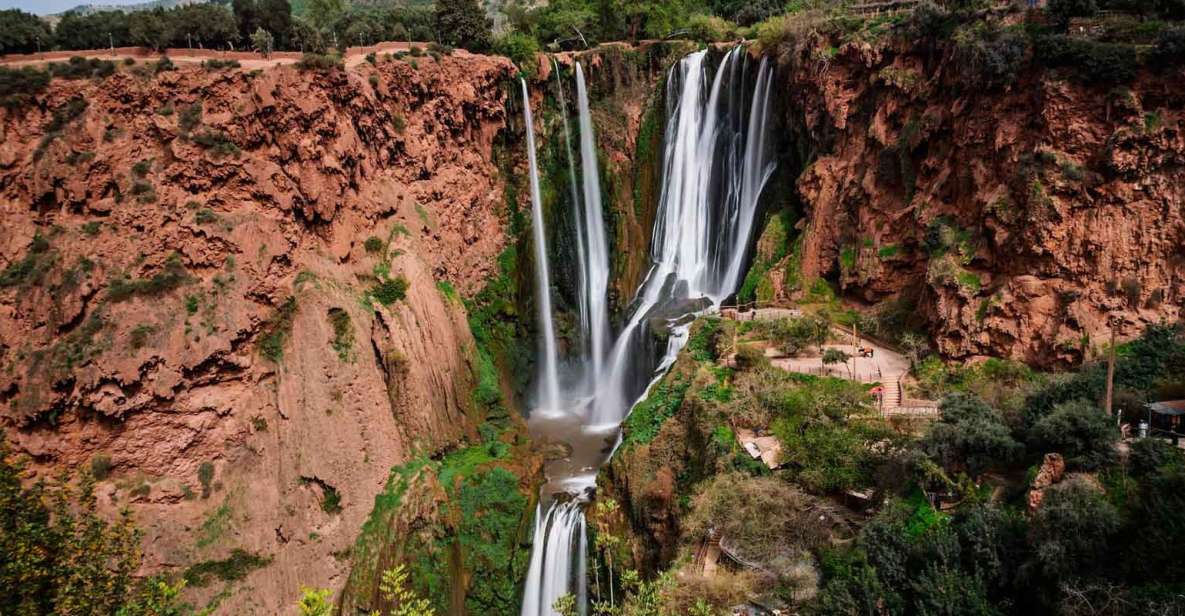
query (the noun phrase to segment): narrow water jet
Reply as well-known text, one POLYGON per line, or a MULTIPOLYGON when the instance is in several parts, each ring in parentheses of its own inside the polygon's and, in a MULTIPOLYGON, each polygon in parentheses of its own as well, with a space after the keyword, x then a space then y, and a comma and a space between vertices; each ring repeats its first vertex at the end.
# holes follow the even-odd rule
POLYGON ((576 62, 577 104, 579 121, 583 200, 583 215, 580 226, 582 234, 580 239, 582 260, 580 264, 581 284, 581 316, 582 324, 588 323, 585 331, 591 370, 585 376, 593 384, 599 383, 603 373, 603 364, 608 344, 609 328, 607 309, 607 298, 609 263, 604 227, 604 221, 595 136, 592 124, 587 90, 582 65, 576 62))
POLYGON ((554 412, 560 408, 559 382, 557 364, 557 350, 551 301, 549 267, 547 256, 546 237, 539 184, 534 135, 534 126, 527 85, 525 79, 520 79, 523 98, 524 119, 526 127, 532 209, 532 226, 534 245, 537 299, 541 334, 541 366, 538 384, 539 408, 554 412))

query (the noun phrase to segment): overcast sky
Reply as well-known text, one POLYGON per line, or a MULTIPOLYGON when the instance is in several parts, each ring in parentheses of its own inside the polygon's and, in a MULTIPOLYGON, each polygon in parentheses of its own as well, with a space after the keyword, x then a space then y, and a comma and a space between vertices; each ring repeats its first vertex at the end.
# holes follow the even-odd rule
MULTIPOLYGON (((43 15, 59 13, 85 3, 91 3, 90 0, 0 0, 0 9, 18 8, 36 14, 43 15)), ((113 5, 122 5, 139 3, 145 0, 93 0, 94 4, 113 5)))

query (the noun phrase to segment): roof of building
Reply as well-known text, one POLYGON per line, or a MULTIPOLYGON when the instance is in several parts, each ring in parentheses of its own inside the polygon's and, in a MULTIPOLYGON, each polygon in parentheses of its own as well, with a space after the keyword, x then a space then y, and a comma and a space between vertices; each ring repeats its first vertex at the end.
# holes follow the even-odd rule
POLYGON ((1150 403, 1146 405, 1151 411, 1161 415, 1177 416, 1181 415, 1185 415, 1185 400, 1174 400, 1170 401, 1165 401, 1150 403))

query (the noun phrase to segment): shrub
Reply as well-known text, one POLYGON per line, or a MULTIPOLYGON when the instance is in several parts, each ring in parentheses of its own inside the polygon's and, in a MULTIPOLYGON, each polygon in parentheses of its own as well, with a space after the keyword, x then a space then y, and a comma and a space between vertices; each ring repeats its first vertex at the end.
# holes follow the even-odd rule
POLYGON ((506 56, 512 60, 522 73, 532 77, 538 70, 537 55, 539 51, 538 44, 534 37, 515 31, 511 31, 498 38, 494 44, 493 50, 495 54, 506 56))
POLYGON ((156 75, 163 72, 176 70, 176 66, 168 56, 162 56, 154 66, 153 70, 156 75))
POLYGON ((201 121, 203 111, 201 102, 197 102, 182 109, 178 118, 178 125, 182 132, 187 134, 199 125, 201 121))
POLYGON ((405 298, 408 285, 408 281, 401 276, 391 279, 386 279, 381 281, 372 288, 371 293, 373 297, 385 306, 389 306, 405 298))
POLYGON ((354 331, 351 319, 348 312, 340 308, 331 308, 327 313, 334 332, 331 342, 332 347, 343 362, 349 360, 354 341, 354 331))
POLYGON ((1089 470, 1097 469, 1112 462, 1115 457, 1114 445, 1118 437, 1118 431, 1112 420, 1097 406, 1084 400, 1079 399, 1058 404, 1047 414, 1036 421, 1029 432, 1029 439, 1034 447, 1044 452, 1058 452, 1064 456, 1068 465, 1089 470))
POLYGON ((181 261, 180 256, 174 252, 165 262, 161 270, 150 278, 133 280, 125 276, 112 279, 109 284, 107 296, 108 300, 114 302, 122 302, 138 296, 160 296, 192 281, 181 261))
POLYGON ((115 64, 110 61, 91 58, 91 59, 74 56, 69 59, 67 63, 50 63, 48 67, 49 71, 53 76, 68 79, 101 78, 109 76, 115 72, 115 64))
POLYGON ((972 28, 960 30, 955 36, 955 59, 960 68, 959 75, 965 84, 973 88, 990 88, 1006 86, 1014 82, 1025 64, 1029 43, 1028 38, 1022 33, 1014 31, 1002 31, 996 28, 991 28, 981 23, 972 28))
POLYGON ((380 253, 383 249, 384 243, 378 236, 369 236, 364 242, 364 248, 367 253, 374 254, 380 253))
POLYGON ((206 461, 200 464, 198 470, 198 478, 202 488, 202 498, 208 498, 211 492, 215 470, 212 462, 206 461))
POLYGON ((91 472, 95 479, 101 481, 107 479, 110 475, 114 465, 110 456, 106 454, 96 454, 91 461, 91 472))
POLYGON ((737 39, 737 29, 736 25, 720 17, 702 14, 694 14, 688 20, 687 25, 688 35, 691 39, 707 43, 733 40, 737 39))
POLYGON ((1128 44, 1104 43, 1060 35, 1048 35, 1037 38, 1035 57, 1041 62, 1050 67, 1063 67, 1071 69, 1074 77, 1086 82, 1094 82, 1105 85, 1121 83, 1132 80, 1137 74, 1140 64, 1136 47, 1128 44))
POLYGON ((185 570, 182 577, 189 586, 198 587, 204 587, 208 585, 215 579, 227 582, 242 580, 252 571, 265 566, 271 563, 271 558, 261 556, 236 548, 226 559, 204 561, 191 566, 185 570))
POLYGON ((329 72, 342 69, 344 66, 341 55, 329 54, 305 53, 297 63, 297 68, 302 71, 329 72))
POLYGON ((227 60, 215 59, 206 60, 201 65, 208 70, 214 71, 241 68, 240 62, 233 59, 227 60))
POLYGON ((10 109, 24 106, 28 104, 47 87, 51 80, 50 72, 37 70, 30 67, 15 69, 0 66, 0 105, 10 109))
POLYGON ((922 444, 922 449, 948 470, 953 471, 965 468, 974 478, 991 468, 1001 466, 1016 460, 1023 451, 1023 446, 1013 438, 1000 413, 975 396, 964 394, 952 394, 943 399, 940 407, 941 419, 931 427, 922 444))
POLYGON ((1047 13, 1058 23, 1064 28, 1073 17, 1087 17, 1094 16, 1099 10, 1097 0, 1049 0, 1046 9, 1047 13))
POLYGON ((1164 68, 1179 66, 1185 63, 1185 27, 1178 27, 1162 31, 1158 36, 1151 52, 1150 59, 1153 66, 1164 68))
POLYGON ((201 225, 209 224, 218 221, 219 217, 210 208, 200 208, 195 214, 194 218, 196 224, 201 225))
POLYGON ((225 132, 209 130, 193 137, 193 142, 203 148, 211 151, 215 157, 221 157, 233 155, 237 157, 241 151, 237 145, 225 132))
POLYGON ((1112 539, 1118 530, 1121 520, 1114 506, 1107 502, 1094 486, 1083 480, 1071 479, 1046 490, 1042 503, 1031 523, 1030 535, 1035 563, 1040 571, 1051 579, 1062 579, 1104 568, 1112 539))
POLYGON ((259 346, 261 354, 272 362, 277 363, 283 358, 284 346, 291 331, 297 308, 296 298, 290 296, 276 311, 269 320, 260 339, 259 346))

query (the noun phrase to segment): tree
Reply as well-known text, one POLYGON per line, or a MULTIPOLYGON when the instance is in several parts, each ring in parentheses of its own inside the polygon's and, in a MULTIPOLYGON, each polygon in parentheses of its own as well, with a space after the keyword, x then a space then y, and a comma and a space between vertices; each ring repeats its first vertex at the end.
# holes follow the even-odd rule
POLYGON ((274 38, 274 48, 287 48, 289 44, 287 40, 287 33, 291 30, 293 22, 289 0, 257 0, 258 26, 272 34, 274 38))
POLYGON ((1095 405, 1080 399, 1056 405, 1049 413, 1036 421, 1029 432, 1029 439, 1034 447, 1046 452, 1058 452, 1064 456, 1068 465, 1089 470, 1097 469, 1112 462, 1116 455, 1114 445, 1118 437, 1118 430, 1112 421, 1095 405))
POLYGON ((49 47, 52 41, 50 30, 46 23, 38 17, 20 10, 0 10, 0 54, 19 53, 29 53, 49 47))
POLYGON ((339 20, 345 12, 346 8, 346 4, 344 0, 309 0, 306 4, 306 16, 311 25, 318 29, 323 30, 329 27, 339 20))
POLYGON ((173 30, 174 23, 163 9, 159 9, 135 11, 128 16, 128 24, 130 39, 135 44, 158 50, 167 47, 174 37, 173 30))
POLYGON ((250 39, 255 50, 266 57, 270 56, 274 45, 274 38, 272 34, 262 28, 258 28, 252 35, 250 39))
POLYGON ((1057 23, 1061 24, 1063 28, 1067 26, 1071 18, 1076 17, 1087 17, 1095 15, 1099 11, 1097 0, 1049 0, 1047 7, 1047 11, 1054 19, 1057 23))
POLYGON ((195 47, 218 48, 238 40, 237 26, 233 13, 222 6, 210 3, 180 6, 167 12, 167 16, 171 24, 172 39, 170 45, 174 47, 188 46, 191 42, 195 47))
POLYGON ((1099 493, 1098 489, 1084 480, 1071 479, 1048 489, 1030 525, 1030 542, 1032 550, 1033 567, 1051 581, 1056 581, 1093 573, 1105 568, 1113 536, 1119 529, 1121 521, 1118 511, 1099 493))
MULTIPOLYGON (((821 360, 824 365, 828 366, 836 364, 846 364, 851 358, 852 356, 840 349, 832 348, 824 349, 821 360)), ((851 369, 849 366, 849 374, 851 377, 851 369)))
MULTIPOLYGON (((385 600, 391 603, 394 607, 389 616, 435 616, 435 611, 430 605, 428 600, 418 596, 409 586, 409 575, 404 564, 400 564, 383 572, 380 584, 380 592, 385 600)), ((371 616, 379 616, 379 612, 375 611, 371 616)))
POLYGON ((117 47, 132 45, 129 29, 129 15, 121 11, 103 11, 87 14, 71 11, 63 15, 56 26, 54 36, 57 46, 66 49, 100 49, 113 45, 117 47))
POLYGON ((62 479, 52 483, 38 481, 28 486, 24 485, 25 463, 16 458, 0 435, 0 512, 0 521, 0 568, 0 614, 71 614, 86 615, 113 614, 124 605, 132 588, 133 575, 140 565, 139 534, 128 511, 123 511, 115 522, 109 522, 96 511, 93 477, 87 471, 82 474, 76 487, 62 479))
POLYGON ((1013 438, 1000 413, 973 395, 959 393, 950 395, 943 399, 940 407, 941 419, 932 426, 922 443, 923 450, 949 471, 966 469, 974 479, 990 468, 1006 464, 1018 458, 1024 447, 1013 438))
POLYGON ((436 0, 435 25, 438 42, 472 51, 484 51, 490 48, 492 40, 492 23, 476 0, 436 0))
POLYGON ((245 40, 261 26, 259 11, 257 5, 256 0, 232 0, 232 10, 236 23, 240 40, 245 40))

